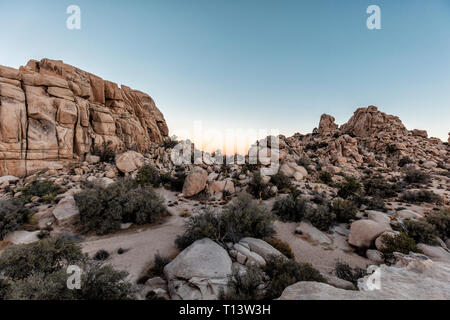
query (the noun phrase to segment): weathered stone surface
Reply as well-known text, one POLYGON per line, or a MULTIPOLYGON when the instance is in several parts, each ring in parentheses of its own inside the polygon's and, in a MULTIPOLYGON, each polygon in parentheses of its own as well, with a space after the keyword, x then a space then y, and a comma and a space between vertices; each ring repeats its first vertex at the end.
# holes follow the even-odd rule
POLYGON ((305 222, 301 222, 298 226, 295 231, 298 234, 302 235, 312 242, 312 243, 324 245, 330 245, 332 242, 330 238, 325 234, 321 231, 316 228, 309 223, 305 222))
POLYGON ((332 134, 336 131, 338 127, 339 126, 335 124, 335 119, 333 116, 326 114, 322 114, 319 125, 318 130, 319 135, 327 135, 332 134))
POLYGON ((360 291, 346 290, 336 288, 327 284, 316 282, 299 282, 286 288, 281 295, 280 300, 422 300, 446 300, 450 299, 450 284, 448 280, 450 277, 450 265, 442 263, 428 263, 426 267, 419 269, 410 266, 416 262, 417 258, 411 257, 405 265, 397 265, 393 266, 381 265, 375 273, 367 276, 358 280, 358 287, 360 291), (374 280, 379 276, 379 281, 374 280), (379 287, 375 287, 378 282, 379 287))
POLYGON ((207 171, 199 167, 195 167, 187 176, 185 179, 183 187, 182 192, 185 197, 190 197, 195 195, 204 190, 206 186, 207 176, 208 176, 207 171))
POLYGON ((251 251, 256 253, 260 256, 265 260, 268 260, 272 255, 279 256, 284 256, 282 253, 266 242, 260 239, 248 237, 247 237, 240 239, 239 244, 240 244, 248 247, 251 251))
POLYGON ((143 155, 134 151, 128 151, 116 157, 116 165, 119 170, 124 173, 129 173, 134 171, 140 168, 144 165, 144 159, 143 155))
POLYGON ((70 195, 59 201, 59 202, 53 211, 54 218, 55 217, 58 221, 59 222, 63 222, 74 218, 78 216, 79 214, 79 210, 77 206, 73 196, 71 195, 70 195))
POLYGON ((62 166, 83 160, 84 155, 95 149, 103 149, 105 145, 119 153, 130 149, 145 152, 154 144, 160 144, 168 135, 168 129, 162 114, 148 95, 125 86, 119 88, 116 84, 57 60, 44 59, 40 61, 32 60, 18 70, 0 65, 0 175, 13 175, 21 177, 58 164, 62 166))
POLYGON ((231 275, 231 268, 232 262, 226 250, 216 243, 208 238, 196 241, 184 250, 171 262, 164 267, 164 273, 168 282, 169 291, 171 298, 176 300, 183 299, 202 300, 217 299, 220 289, 226 285, 229 275, 231 275))
POLYGON ((348 243, 357 247, 364 247, 368 248, 377 237, 381 234, 386 231, 392 231, 390 227, 383 223, 378 223, 374 221, 370 220, 358 220, 351 224, 350 232, 348 242, 348 243))

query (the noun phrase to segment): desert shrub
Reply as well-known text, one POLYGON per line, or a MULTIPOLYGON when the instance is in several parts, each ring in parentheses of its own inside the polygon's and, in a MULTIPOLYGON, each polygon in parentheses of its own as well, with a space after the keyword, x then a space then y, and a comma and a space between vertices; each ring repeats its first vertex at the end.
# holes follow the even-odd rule
POLYGON ((259 171, 255 171, 250 181, 249 180, 247 191, 256 198, 265 200, 271 197, 270 189, 270 185, 263 182, 262 177, 259 171))
POLYGON ((8 281, 0 278, 0 301, 5 300, 9 291, 10 291, 10 285, 8 281))
POLYGON ((272 256, 267 260, 263 270, 269 278, 270 280, 267 287, 266 294, 266 299, 271 299, 278 298, 286 287, 300 281, 311 281, 324 282, 325 280, 318 270, 315 269, 311 264, 305 263, 299 263, 291 259, 286 259, 282 257, 272 256))
POLYGON ((45 180, 35 180, 26 186, 22 191, 21 200, 25 202, 30 202, 32 197, 37 196, 46 202, 51 202, 57 194, 61 191, 60 187, 54 184, 53 182, 45 180))
POLYGON ((241 193, 226 207, 221 214, 216 214, 210 211, 206 211, 196 216, 190 217, 185 225, 185 232, 176 239, 176 244, 180 249, 184 249, 195 241, 206 237, 219 242, 231 241, 236 242, 245 237, 263 238, 274 235, 273 221, 273 217, 265 205, 259 203, 255 200, 245 193, 241 193))
POLYGON ((420 170, 412 169, 411 170, 407 170, 404 177, 404 181, 411 184, 422 184, 429 183, 431 180, 431 176, 426 172, 420 170))
POLYGON ((5 277, 3 281, 7 284, 2 292, 4 299, 51 300, 79 299, 83 300, 120 299, 128 298, 131 293, 131 285, 124 280, 128 273, 114 270, 111 266, 103 266, 89 260, 82 254, 81 249, 74 241, 60 237, 42 240, 31 244, 8 247, 0 257, 0 273, 5 277), (83 271, 81 277, 81 290, 68 290, 67 285, 67 276, 66 268, 70 265, 78 265, 83 271))
POLYGON ((170 190, 174 191, 181 192, 183 187, 186 176, 183 172, 183 174, 179 174, 174 177, 169 173, 164 174, 160 175, 160 178, 161 184, 170 190))
POLYGON ((296 258, 289 244, 277 238, 271 237, 266 237, 262 239, 279 251, 285 256, 290 259, 296 258))
POLYGON ((364 181, 364 188, 367 195, 372 196, 378 196, 382 198, 393 197, 397 196, 397 189, 395 184, 388 183, 382 176, 375 176, 377 177, 372 177, 364 181))
POLYGON ((148 273, 149 277, 162 277, 164 273, 164 268, 167 264, 171 262, 171 258, 163 256, 161 256, 158 252, 154 257, 154 262, 148 273))
POLYGON ((403 222, 409 236, 414 239, 418 243, 422 243, 434 245, 438 243, 435 236, 437 232, 434 226, 423 219, 414 220, 410 219, 407 219, 403 222))
POLYGON ((49 238, 31 244, 14 246, 6 248, 0 257, 0 273, 13 280, 18 280, 27 278, 31 273, 40 273, 49 274, 61 269, 62 266, 74 263, 83 259, 83 255, 79 246, 66 238, 49 238))
POLYGON ((2 200, 0 203, 0 241, 10 232, 18 230, 22 224, 27 223, 29 214, 28 210, 24 207, 23 202, 16 200, 2 200))
POLYGON ((357 207, 353 201, 349 200, 339 199, 339 198, 334 200, 331 206, 331 211, 335 214, 337 222, 348 222, 351 220, 356 218, 356 213, 358 212, 358 208, 357 207))
POLYGON ((420 203, 424 202, 431 203, 438 203, 442 202, 440 196, 433 192, 428 190, 422 189, 421 190, 411 191, 407 191, 401 194, 401 200, 405 202, 412 203, 420 203))
POLYGON ((221 222, 219 218, 214 212, 208 210, 196 216, 190 217, 185 223, 185 230, 183 234, 177 237, 176 242, 177 248, 184 249, 197 240, 205 238, 209 238, 216 241, 220 241, 222 239, 221 228, 222 230, 221 222))
POLYGON ((344 199, 345 199, 361 191, 362 187, 362 186, 356 178, 348 176, 345 176, 345 181, 339 184, 338 196, 344 199))
POLYGON ((407 164, 413 163, 413 162, 409 157, 405 156, 406 157, 403 157, 399 160, 398 165, 400 167, 402 167, 406 165, 407 164))
POLYGON ((245 272, 240 272, 239 270, 235 270, 229 278, 227 286, 227 290, 221 291, 219 298, 222 300, 257 300, 262 298, 262 292, 261 287, 263 287, 265 282, 265 275, 261 268, 254 265, 248 266, 245 272))
POLYGON ((333 183, 332 176, 329 172, 325 171, 321 171, 319 175, 319 180, 325 184, 330 185, 333 183))
POLYGON ((115 152, 113 148, 111 147, 111 143, 108 143, 104 142, 102 147, 96 146, 93 147, 93 151, 92 154, 100 157, 100 162, 113 163, 115 160, 115 152))
POLYGON ((319 230, 326 231, 335 223, 336 219, 336 218, 335 214, 331 211, 327 205, 319 205, 316 209, 312 210, 310 210, 306 213, 305 218, 307 220, 315 227, 319 229, 319 230))
POLYGON ((86 233, 94 230, 98 234, 105 234, 120 229, 120 224, 129 222, 139 224, 151 223, 159 221, 165 215, 166 211, 163 199, 152 189, 138 186, 136 187, 131 180, 120 180, 106 187, 98 186, 93 186, 82 191, 74 196, 75 200, 80 211, 80 222, 81 232, 86 233))
POLYGON ((310 210, 310 206, 306 200, 300 196, 295 197, 295 196, 291 194, 286 197, 277 200, 274 204, 272 211, 281 221, 286 221, 299 222, 303 220, 308 210, 310 210))
POLYGON ((446 238, 450 238, 450 210, 449 210, 442 209, 437 212, 433 212, 426 216, 426 222, 427 222, 435 227, 436 233, 439 237, 445 240, 446 238))
POLYGON ((383 254, 385 259, 391 259, 393 256, 393 252, 399 252, 407 255, 410 251, 415 252, 421 252, 417 247, 415 240, 409 236, 406 232, 402 232, 394 236, 387 234, 382 236, 383 246, 381 250, 383 254))
POLYGON ((352 283, 356 286, 357 284, 358 279, 359 279, 367 275, 367 271, 363 269, 358 267, 353 268, 351 267, 347 264, 343 262, 337 261, 335 265, 334 273, 335 273, 338 278, 348 281, 352 283))
POLYGON ((279 171, 279 172, 271 177, 271 183, 275 185, 280 191, 287 189, 290 189, 292 185, 290 178, 285 175, 284 174, 283 172, 279 171))
POLYGON ((159 171, 154 167, 149 165, 145 165, 139 169, 136 176, 135 180, 136 184, 143 186, 151 186, 156 187, 156 188, 160 186, 161 182, 159 171))
POLYGON ((310 165, 312 164, 312 162, 308 157, 304 156, 302 157, 296 161, 297 164, 306 168, 310 165))
POLYGON ((263 238, 274 234, 273 220, 274 218, 266 206, 253 199, 246 193, 240 193, 225 209, 222 213, 221 218, 222 225, 224 226, 227 240, 236 242, 245 237, 263 238))

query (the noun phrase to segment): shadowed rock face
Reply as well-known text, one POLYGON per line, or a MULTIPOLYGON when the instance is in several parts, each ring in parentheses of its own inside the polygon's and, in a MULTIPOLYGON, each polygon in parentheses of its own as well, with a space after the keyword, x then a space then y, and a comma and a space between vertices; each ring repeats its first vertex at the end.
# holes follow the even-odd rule
POLYGON ((59 61, 44 59, 40 61, 32 60, 18 70, 0 65, 0 176, 7 175, 24 176, 46 168, 59 168, 74 161, 83 160, 84 156, 94 148, 103 148, 105 144, 117 152, 133 149, 144 153, 153 143, 160 144, 168 135, 168 128, 162 114, 156 106, 152 98, 146 94, 123 85, 119 88, 117 84, 104 80, 99 77, 59 61))

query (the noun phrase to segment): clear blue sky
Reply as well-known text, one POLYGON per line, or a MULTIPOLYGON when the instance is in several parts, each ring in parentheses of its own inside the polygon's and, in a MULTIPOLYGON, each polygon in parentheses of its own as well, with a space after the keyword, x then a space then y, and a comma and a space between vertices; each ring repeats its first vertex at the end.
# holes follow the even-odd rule
POLYGON ((279 0, 225 0, 91 1, 18 1, 0 0, 0 64, 18 67, 31 59, 51 58, 59 59, 115 82, 122 83, 150 94, 164 114, 171 131, 182 128, 191 129, 194 120, 202 120, 205 127, 224 128, 278 128, 282 134, 307 133, 317 126, 321 113, 333 114, 339 124, 344 123, 358 106, 377 105, 383 112, 398 115, 409 129, 427 129, 429 134, 446 140, 450 125, 450 0, 389 0, 350 0, 346 1, 324 0, 295 1, 279 0), (66 7, 72 3, 81 7, 82 29, 77 32, 66 29, 66 7), (366 25, 366 9, 371 3, 381 7, 382 30, 367 30, 366 25))

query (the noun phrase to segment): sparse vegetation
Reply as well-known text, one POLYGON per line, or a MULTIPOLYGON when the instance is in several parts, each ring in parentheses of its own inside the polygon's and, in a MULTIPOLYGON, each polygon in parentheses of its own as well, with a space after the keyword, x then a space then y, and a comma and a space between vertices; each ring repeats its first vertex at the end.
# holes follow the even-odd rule
POLYGON ((290 259, 294 259, 295 257, 293 252, 289 244, 277 238, 271 237, 266 237, 262 239, 279 251, 285 256, 290 259))
POLYGON ((397 189, 396 185, 388 182, 381 176, 376 176, 366 179, 364 182, 364 188, 366 195, 371 196, 377 196, 382 198, 395 197, 397 194, 397 189))
POLYGON ((114 231, 120 229, 120 224, 129 222, 137 224, 153 223, 162 219, 166 213, 166 210, 163 199, 150 188, 135 186, 131 180, 124 179, 116 182, 106 187, 95 185, 82 191, 74 196, 75 200, 80 211, 80 222, 81 232, 85 233, 94 231, 98 234, 106 234, 114 231))
POLYGON ((362 190, 362 186, 358 180, 354 177, 346 176, 345 181, 339 184, 338 196, 344 199, 346 199, 351 196, 361 191, 362 190))
POLYGON ((351 267, 347 264, 343 262, 339 261, 337 261, 335 267, 334 272, 338 278, 348 281, 354 284, 356 288, 358 279, 359 279, 367 275, 367 271, 363 269, 358 267, 353 268, 351 267))
POLYGON ((383 244, 383 248, 381 250, 386 260, 393 258, 393 252, 399 252, 405 254, 409 254, 410 251, 415 252, 421 252, 417 247, 415 240, 406 233, 402 232, 398 234, 393 236, 387 234, 382 237, 383 244))
POLYGON ((271 183, 277 187, 279 191, 285 191, 291 188, 292 186, 292 184, 290 178, 283 174, 283 172, 279 171, 279 172, 271 177, 271 183))
POLYGON ((161 183, 161 180, 159 172, 155 167, 148 165, 144 165, 143 167, 138 170, 135 180, 136 184, 140 185, 141 186, 148 186, 159 187, 161 183))
POLYGON ((333 202, 331 206, 331 211, 335 214, 337 222, 348 222, 356 218, 356 214, 358 211, 358 209, 354 202, 350 200, 346 200, 338 198, 333 201, 333 202))
POLYGON ((0 241, 10 232, 18 230, 24 223, 28 222, 29 212, 24 206, 22 201, 16 200, 2 200, 0 203, 0 241))
POLYGON ((325 171, 321 171, 319 175, 319 178, 321 182, 325 184, 330 185, 333 183, 332 175, 329 172, 325 171))
POLYGON ((92 262, 83 255, 79 246, 66 238, 50 238, 32 244, 7 247, 0 257, 0 273, 4 276, 0 290, 1 298, 7 299, 46 300, 109 300, 126 299, 131 297, 131 285, 124 280, 128 273, 115 270, 111 267, 92 262), (81 290, 68 290, 67 285, 67 265, 76 265, 83 269, 81 277, 81 290))
POLYGON ((148 273, 149 277, 162 277, 164 274, 164 268, 167 264, 171 262, 171 258, 169 257, 161 256, 158 252, 154 257, 154 262, 148 273))
POLYGON ((305 215, 310 208, 309 202, 300 196, 295 197, 295 196, 291 194, 286 197, 279 199, 275 202, 272 211, 281 221, 287 221, 298 222, 302 221, 305 217, 305 215))
POLYGON ((235 270, 229 278, 227 290, 223 290, 220 294, 219 298, 222 300, 258 300, 263 298, 263 292, 262 290, 265 284, 266 277, 263 271, 260 267, 253 265, 247 267, 246 272, 240 272, 239 270, 235 270))
POLYGON ((405 156, 406 157, 403 157, 399 160, 398 165, 400 167, 402 167, 406 165, 407 164, 413 163, 413 162, 409 157, 405 156))
POLYGON ((271 197, 270 189, 270 185, 263 182, 262 177, 259 171, 254 171, 251 180, 249 181, 247 191, 256 198, 265 200, 271 197))
POLYGON ((22 191, 21 195, 20 200, 26 203, 31 201, 34 196, 40 197, 44 202, 53 202, 55 196, 61 191, 60 187, 56 185, 52 182, 47 180, 35 180, 27 185, 22 191))
POLYGON ((221 214, 217 214, 211 211, 206 211, 199 215, 189 218, 185 226, 185 233, 176 239, 176 244, 180 249, 184 249, 195 241, 207 237, 221 243, 228 241, 236 242, 245 237, 263 238, 274 235, 273 222, 273 217, 265 205, 259 203, 255 200, 245 193, 241 193, 225 208, 221 214))
POLYGON ((174 177, 169 173, 164 174, 160 175, 161 184, 168 189, 174 191, 181 192, 183 187, 186 176, 183 172, 182 174, 180 173, 174 177))
POLYGON ((431 203, 440 203, 441 199, 439 195, 438 195, 432 191, 421 189, 422 190, 411 191, 407 191, 401 194, 401 200, 405 202, 412 203, 420 203, 424 202, 431 203))
POLYGON ((336 217, 334 213, 330 211, 328 205, 319 205, 316 209, 308 211, 305 216, 305 219, 309 221, 312 225, 320 230, 324 231, 328 231, 329 228, 335 223, 336 219, 336 217))
POLYGON ((450 238, 450 210, 442 209, 440 211, 434 212, 431 213, 426 216, 426 222, 434 226, 436 231, 435 232, 437 236, 444 240, 448 238, 450 238))
POLYGON ((423 243, 433 245, 437 244, 436 236, 437 232, 434 226, 423 219, 414 220, 408 219, 404 221, 405 227, 409 236, 414 239, 418 243, 423 243))
POLYGON ((270 299, 278 298, 286 287, 300 281, 310 281, 325 282, 325 280, 318 270, 315 269, 311 264, 305 263, 299 263, 291 259, 286 259, 282 257, 273 256, 267 260, 263 270, 270 279, 267 286, 265 298, 270 299))
POLYGON ((404 181, 410 184, 425 184, 430 182, 431 180, 431 176, 426 172, 419 170, 411 169, 405 172, 404 181))

